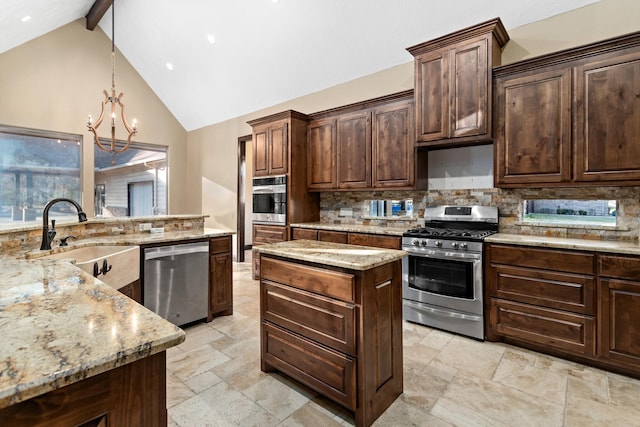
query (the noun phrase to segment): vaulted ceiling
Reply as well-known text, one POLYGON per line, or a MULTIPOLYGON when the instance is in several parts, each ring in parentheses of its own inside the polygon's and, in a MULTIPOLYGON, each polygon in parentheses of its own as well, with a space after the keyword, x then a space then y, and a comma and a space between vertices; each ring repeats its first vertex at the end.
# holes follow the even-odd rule
MULTIPOLYGON (((599 1, 592 0, 229 0, 115 0, 115 45, 186 129, 191 130, 245 114, 410 61, 412 57, 404 48, 498 16, 500 16, 507 30, 599 1)), ((1 0, 0 5, 0 54, 88 14, 95 0, 1 0)), ((111 38, 111 9, 99 20, 99 27, 111 38)))

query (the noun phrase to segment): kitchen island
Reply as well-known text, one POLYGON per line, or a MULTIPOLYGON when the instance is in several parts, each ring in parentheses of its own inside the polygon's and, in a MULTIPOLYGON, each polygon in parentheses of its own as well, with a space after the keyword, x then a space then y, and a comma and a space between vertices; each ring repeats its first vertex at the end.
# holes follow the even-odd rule
POLYGON ((407 254, 403 251, 308 240, 294 240, 255 247, 254 252, 260 253, 261 321, 261 369, 266 372, 277 370, 297 380, 336 402, 355 414, 356 426, 371 425, 403 391, 402 308, 401 260, 407 254))

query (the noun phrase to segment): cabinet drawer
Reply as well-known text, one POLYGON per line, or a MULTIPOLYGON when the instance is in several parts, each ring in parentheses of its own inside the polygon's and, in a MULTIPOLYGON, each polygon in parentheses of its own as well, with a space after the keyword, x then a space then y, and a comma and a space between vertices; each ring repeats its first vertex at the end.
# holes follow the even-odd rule
POLYGON ((292 240, 304 239, 307 240, 318 240, 318 234, 317 230, 312 229, 296 228, 292 228, 291 235, 292 240))
POLYGON ((232 249, 231 247, 232 245, 230 237, 220 237, 218 238, 213 238, 209 240, 210 253, 211 255, 223 253, 230 253, 232 249))
POLYGON ((321 230, 320 230, 318 232, 318 240, 328 242, 342 243, 346 244, 348 241, 347 232, 321 230))
POLYGON ((543 345, 577 355, 590 357, 595 355, 595 321, 593 317, 580 315, 508 301, 492 298, 491 303, 490 321, 491 327, 497 334, 510 338, 543 345))
POLYGON ((496 290, 495 295, 499 298, 584 314, 595 315, 595 277, 575 274, 552 272, 548 271, 499 265, 495 267, 496 279, 496 290))
POLYGON ((254 223, 253 228, 253 244, 268 243, 275 243, 287 240, 287 226, 255 225, 254 223))
POLYGON ((568 251, 549 249, 538 249, 526 247, 516 246, 490 245, 490 262, 493 264, 505 264, 515 266, 536 268, 582 274, 595 274, 594 262, 595 255, 591 253, 586 253, 574 251, 568 251))
POLYGON ((352 304, 338 301, 308 292, 270 282, 261 282, 261 318, 266 320, 342 352, 355 356, 356 352, 355 335, 356 307, 352 304))
POLYGON ((261 279, 281 282, 285 277, 286 283, 282 283, 291 286, 318 294, 348 302, 355 302, 356 297, 355 292, 355 277, 350 274, 327 270, 288 262, 266 257, 261 257, 260 267, 261 279))
POLYGON ((376 235, 356 233, 348 233, 348 243, 350 244, 376 247, 390 249, 401 249, 401 237, 376 235))
POLYGON ((356 409, 356 363, 354 359, 346 355, 331 350, 271 324, 262 322, 262 358, 263 362, 275 368, 344 406, 351 411, 356 409))
POLYGON ((640 280, 640 257, 619 256, 609 255, 602 255, 600 258, 600 276, 633 280, 640 280))

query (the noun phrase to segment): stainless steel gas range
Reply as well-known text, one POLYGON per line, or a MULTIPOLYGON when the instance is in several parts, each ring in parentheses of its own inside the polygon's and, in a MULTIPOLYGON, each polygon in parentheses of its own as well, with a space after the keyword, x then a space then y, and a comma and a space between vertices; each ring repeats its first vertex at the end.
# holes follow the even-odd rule
POLYGON ((498 207, 482 206, 439 206, 425 209, 425 227, 410 230, 403 234, 402 249, 408 252, 408 256, 403 259, 403 315, 406 320, 472 337, 480 340, 484 340, 483 295, 483 242, 484 238, 498 231, 498 207))

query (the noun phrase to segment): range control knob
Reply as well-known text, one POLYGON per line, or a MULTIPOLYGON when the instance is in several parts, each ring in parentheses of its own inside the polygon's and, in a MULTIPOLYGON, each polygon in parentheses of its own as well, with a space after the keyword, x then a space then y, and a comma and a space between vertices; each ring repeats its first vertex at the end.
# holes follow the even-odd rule
POLYGON ((464 242, 460 244, 460 248, 464 250, 466 250, 468 247, 467 243, 464 243, 464 242))
POLYGON ((418 246, 419 244, 419 240, 417 239, 412 239, 411 244, 415 246, 418 246))
POLYGON ((435 241, 435 246, 438 247, 442 247, 442 242, 440 241, 435 241))
POLYGON ((424 238, 423 240, 421 240, 420 244, 422 245, 420 246, 424 246, 423 247, 427 245, 427 242, 424 238))
POLYGON ((451 245, 452 248, 458 248, 458 243, 456 242, 452 242, 451 245))

